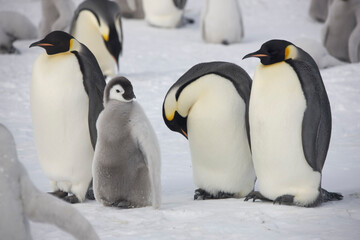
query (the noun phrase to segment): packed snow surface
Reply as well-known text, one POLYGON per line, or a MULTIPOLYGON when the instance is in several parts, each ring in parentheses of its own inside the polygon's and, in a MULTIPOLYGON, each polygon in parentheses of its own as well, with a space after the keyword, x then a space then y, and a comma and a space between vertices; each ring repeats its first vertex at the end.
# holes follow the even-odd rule
MULTIPOLYGON (((359 239, 360 231, 360 64, 348 64, 321 70, 332 108, 333 128, 330 147, 323 171, 322 186, 329 191, 341 192, 345 197, 342 201, 325 203, 316 208, 304 208, 293 206, 282 206, 261 202, 245 202, 241 199, 193 201, 194 187, 192 179, 192 167, 188 143, 184 137, 167 129, 162 119, 162 103, 168 89, 187 70, 197 63, 217 60, 232 62, 241 66, 252 76, 259 59, 241 60, 245 54, 258 50, 265 41, 276 38, 285 39, 291 41, 301 37, 310 38, 320 41, 321 31, 323 25, 314 21, 308 16, 309 0, 298 1, 294 0, 245 0, 239 1, 243 14, 245 37, 242 43, 228 46, 207 44, 202 41, 199 21, 203 1, 189 0, 186 9, 186 15, 195 19, 195 24, 179 29, 159 29, 151 27, 141 20, 123 20, 124 36, 124 48, 123 55, 120 59, 120 73, 132 81, 137 100, 143 107, 153 125, 160 142, 162 161, 162 192, 163 202, 160 210, 155 210, 150 207, 125 210, 105 207, 94 201, 73 205, 78 210, 91 222, 101 239, 255 239, 359 239)), ((34 144, 30 110, 29 95, 32 67, 35 59, 44 49, 28 47, 32 41, 19 41, 14 44, 20 51, 21 55, 0 55, 0 122, 6 125, 12 132, 16 140, 19 158, 26 168, 35 185, 44 192, 51 190, 47 179, 40 168, 34 144)), ((41 17, 41 6, 39 0, 0 0, 0 10, 14 10, 25 14, 37 25, 41 17)), ((53 226, 45 224, 31 223, 31 230, 34 239, 72 239, 72 237, 53 226)))

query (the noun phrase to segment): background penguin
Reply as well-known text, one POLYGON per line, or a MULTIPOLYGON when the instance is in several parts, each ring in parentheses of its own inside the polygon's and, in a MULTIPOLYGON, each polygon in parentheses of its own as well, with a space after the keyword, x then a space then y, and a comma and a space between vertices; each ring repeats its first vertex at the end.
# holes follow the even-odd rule
POLYGON ((311 0, 309 11, 309 15, 314 19, 320 22, 325 22, 328 14, 328 11, 329 7, 333 0, 311 0))
POLYGON ((116 77, 107 84, 104 95, 104 109, 100 115, 97 122, 98 138, 93 165, 94 191, 96 200, 107 206, 127 207, 142 207, 152 204, 154 208, 159 208, 161 201, 161 192, 160 171, 161 166, 159 145, 154 131, 142 108, 137 102, 133 101, 135 97, 132 86, 129 80, 123 77, 116 77))
POLYGON ((247 73, 237 65, 225 62, 210 62, 197 64, 184 74, 168 91, 163 104, 163 119, 170 130, 179 132, 189 140, 193 167, 193 174, 195 185, 200 188, 195 191, 194 199, 224 198, 233 197, 243 197, 253 190, 255 175, 251 158, 248 134, 248 101, 250 93, 251 80, 247 73))
POLYGON ((124 18, 140 19, 144 19, 145 14, 144 13, 142 0, 116 0, 120 8, 121 13, 124 18))
POLYGON ((257 185, 259 192, 254 192, 248 195, 246 200, 251 198, 256 199, 271 200, 275 203, 294 204, 301 206, 312 207, 325 201, 342 199, 342 195, 335 193, 330 193, 321 188, 321 173, 328 150, 331 132, 331 116, 329 100, 319 71, 313 59, 305 52, 291 43, 283 40, 272 40, 263 44, 259 51, 248 54, 243 58, 254 57, 260 58, 261 63, 257 67, 253 81, 250 99, 249 116, 252 154, 257 180, 257 185))
POLYGON ((17 40, 26 39, 35 39, 37 36, 37 29, 33 23, 24 15, 16 12, 10 11, 1 11, 0 14, 0 54, 7 53, 5 54, 19 53, 19 51, 13 46, 13 42, 17 40))
POLYGON ((143 0, 143 6, 145 14, 145 18, 147 22, 151 25, 156 27, 171 28, 179 27, 184 24, 183 13, 187 0, 143 0))
POLYGON ((48 194, 42 193, 35 187, 28 175, 24 167, 18 160, 15 143, 12 134, 0 123, 0 167, 1 171, 0 178, 0 192, 1 196, 0 207, 0 227, 1 239, 31 239, 31 233, 29 224, 29 220, 38 222, 49 223, 57 226, 67 232, 71 234, 78 239, 88 239, 95 240, 99 239, 93 228, 87 220, 77 211, 72 207, 48 194))
POLYGON ((323 43, 325 47, 331 55, 342 61, 354 63, 356 62, 360 62, 360 0, 334 0, 330 7, 328 17, 325 23, 323 31, 323 43))
POLYGON ((45 37, 49 33, 56 30, 67 31, 69 30, 72 19, 74 14, 75 6, 72 0, 41 0, 42 12, 42 18, 39 27, 40 37, 45 37))
POLYGON ((88 187, 92 178, 91 173, 92 160, 97 137, 96 128, 96 120, 103 108, 102 101, 105 82, 98 64, 95 58, 86 46, 82 44, 65 32, 55 31, 46 36, 43 40, 34 43, 29 47, 38 46, 44 48, 46 52, 39 56, 34 65, 31 86, 30 98, 35 142, 41 166, 46 176, 50 179, 50 183, 57 196, 64 197, 66 201, 74 203, 83 201, 88 187), (67 192, 75 194, 67 197, 67 192))
POLYGON ((244 30, 240 7, 237 0, 224 0, 220 1, 216 0, 206 0, 202 16, 202 37, 205 42, 214 43, 221 43, 226 44, 241 42, 244 36, 244 30))
POLYGON ((122 30, 121 13, 118 5, 114 2, 106 0, 86 0, 78 6, 75 12, 70 32, 73 36, 89 48, 96 58, 104 75, 109 77, 116 75, 118 71, 118 62, 119 56, 122 52, 123 36, 122 30))

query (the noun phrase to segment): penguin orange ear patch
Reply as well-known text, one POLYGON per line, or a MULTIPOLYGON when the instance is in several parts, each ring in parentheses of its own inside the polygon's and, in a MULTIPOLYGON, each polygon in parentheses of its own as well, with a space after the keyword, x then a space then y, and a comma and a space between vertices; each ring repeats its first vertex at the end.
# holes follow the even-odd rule
POLYGON ((295 58, 297 55, 297 50, 295 46, 293 45, 288 45, 285 49, 285 61, 286 59, 295 58))

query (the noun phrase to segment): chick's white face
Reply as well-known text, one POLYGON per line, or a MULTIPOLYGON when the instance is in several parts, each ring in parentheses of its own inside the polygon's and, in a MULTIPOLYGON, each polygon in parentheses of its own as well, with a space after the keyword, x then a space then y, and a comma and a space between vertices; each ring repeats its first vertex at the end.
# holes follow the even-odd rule
POLYGON ((123 102, 131 102, 132 100, 133 99, 128 100, 124 98, 123 93, 124 95, 125 91, 121 85, 119 84, 115 84, 110 90, 109 99, 112 100, 117 100, 123 102))

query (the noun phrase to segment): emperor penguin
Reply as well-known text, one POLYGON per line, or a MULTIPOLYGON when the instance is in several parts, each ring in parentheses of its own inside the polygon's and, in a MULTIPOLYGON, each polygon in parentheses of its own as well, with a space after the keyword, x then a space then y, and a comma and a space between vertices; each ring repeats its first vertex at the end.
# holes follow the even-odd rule
POLYGON ((88 47, 95 56, 105 77, 113 77, 118 73, 119 65, 119 57, 122 52, 123 36, 121 14, 118 4, 108 0, 86 0, 81 3, 75 11, 71 26, 70 33, 72 35, 81 42, 88 47))
POLYGON ((227 45, 233 43, 240 43, 244 36, 244 30, 241 12, 240 7, 237 0, 224 0, 220 1, 216 0, 206 0, 204 6, 202 17, 202 37, 205 42, 212 43, 221 43, 227 45))
POLYGON ((134 99, 135 97, 132 85, 129 80, 124 77, 115 77, 109 81, 105 89, 104 98, 104 109, 99 116, 97 123, 98 138, 93 163, 93 174, 94 192, 96 200, 106 206, 114 206, 124 208, 142 207, 151 205, 155 208, 159 208, 161 201, 161 184, 160 180, 161 162, 160 149, 156 135, 149 121, 140 105, 134 99))
POLYGON ((255 57, 260 58, 261 63, 257 66, 254 77, 250 97, 249 116, 252 156, 256 174, 258 191, 250 193, 245 200, 254 199, 269 200, 281 204, 293 204, 306 207, 314 207, 325 201, 342 199, 342 195, 337 193, 330 193, 321 188, 321 173, 329 146, 331 131, 331 114, 329 100, 318 68, 312 57, 300 48, 285 40, 270 40, 262 45, 259 51, 248 54, 243 58, 255 57))
POLYGON ((87 47, 65 32, 55 31, 50 33, 43 39, 30 45, 30 47, 38 46, 44 48, 46 52, 40 55, 34 64, 31 84, 30 99, 31 110, 34 132, 34 137, 40 163, 45 175, 49 178, 54 194, 72 203, 84 201, 86 193, 92 178, 92 161, 97 137, 96 126, 97 118, 103 108, 102 102, 105 85, 105 81, 98 64, 94 56, 87 47), (69 192, 74 195, 67 196, 69 192))
POLYGON ((195 65, 176 81, 169 90, 164 100, 163 107, 163 119, 170 130, 178 132, 189 140, 190 149, 192 160, 194 182, 199 189, 195 190, 194 200, 199 200, 234 197, 239 198, 245 196, 253 190, 255 179, 255 174, 251 157, 248 127, 248 106, 251 84, 251 79, 242 68, 234 64, 226 62, 209 62, 195 65))
POLYGON ((98 240, 99 238, 91 225, 76 209, 62 201, 50 195, 40 192, 35 186, 31 180, 25 168, 18 159, 14 138, 10 132, 4 125, 0 124, 0 194, 1 198, 0 205, 0 227, 1 239, 32 239, 29 220, 39 222, 52 224, 71 234, 77 239, 85 239, 98 240))
POLYGON ((156 27, 169 28, 173 28, 180 27, 183 23, 183 13, 187 0, 143 0, 143 5, 145 16, 145 20, 151 25, 156 27))
POLYGON ((323 31, 323 43, 325 47, 331 55, 342 61, 349 62, 353 63, 360 62, 360 0, 334 0, 330 7, 328 17, 325 23, 323 31))

